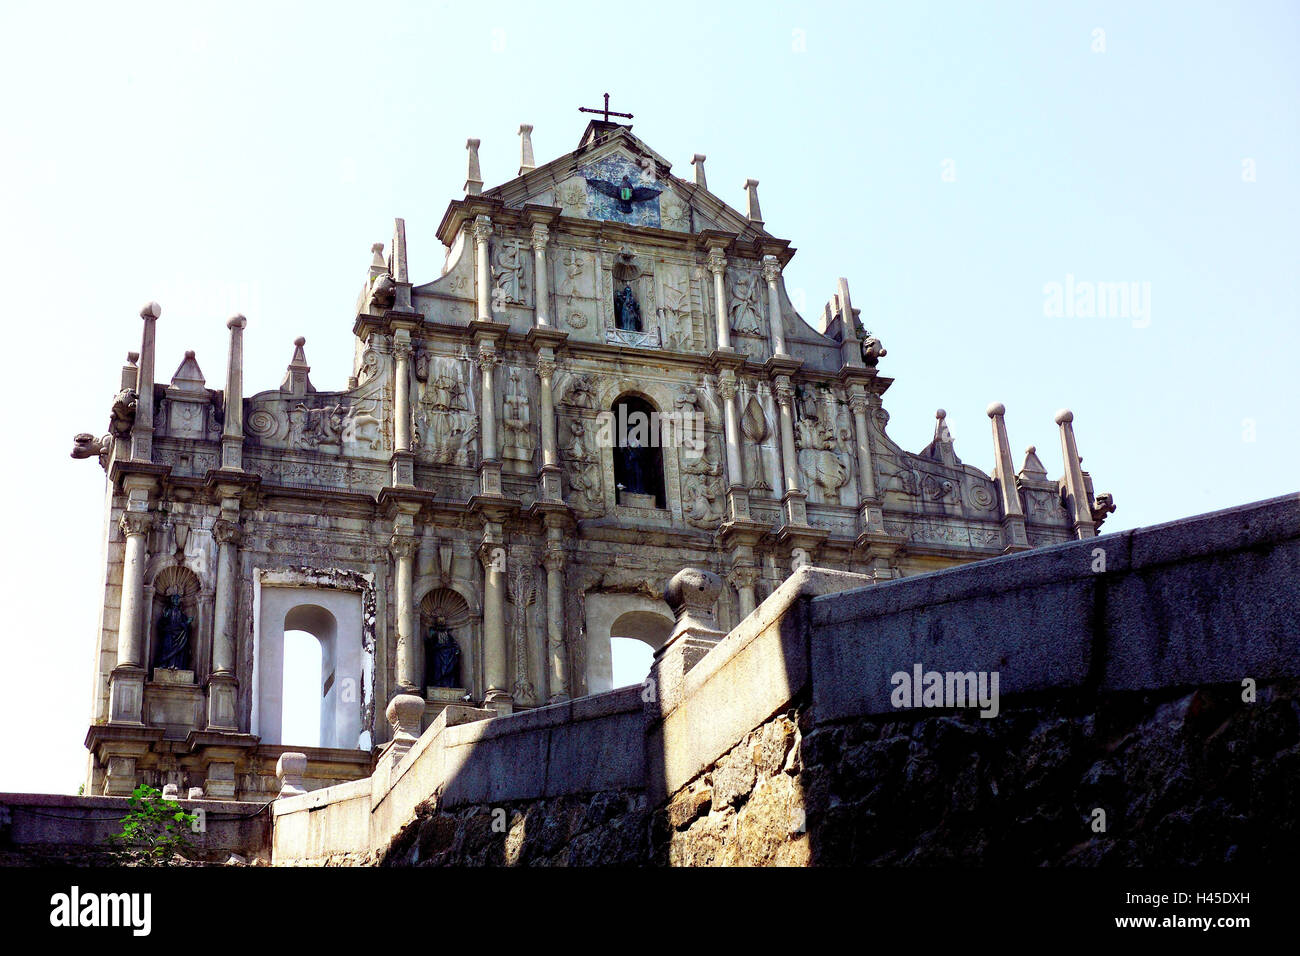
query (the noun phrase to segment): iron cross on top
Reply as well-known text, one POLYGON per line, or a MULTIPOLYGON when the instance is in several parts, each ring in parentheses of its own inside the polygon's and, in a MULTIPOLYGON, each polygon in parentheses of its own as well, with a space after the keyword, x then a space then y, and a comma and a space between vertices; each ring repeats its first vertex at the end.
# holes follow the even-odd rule
POLYGON ((633 118, 633 114, 629 113, 614 112, 609 109, 609 105, 610 93, 604 93, 604 108, 592 108, 580 107, 579 112, 599 113, 603 113, 605 122, 610 122, 610 116, 620 117, 629 119, 633 118))

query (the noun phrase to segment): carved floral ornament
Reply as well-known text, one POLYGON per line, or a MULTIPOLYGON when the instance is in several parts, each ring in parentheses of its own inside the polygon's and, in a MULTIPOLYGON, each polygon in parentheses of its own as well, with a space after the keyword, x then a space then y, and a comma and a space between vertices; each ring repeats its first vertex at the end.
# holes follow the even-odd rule
POLYGON ((394 534, 390 539, 389 546, 391 553, 398 558, 414 558, 418 550, 418 539, 413 536, 394 534))
POLYGON ((240 527, 237 522, 219 518, 214 524, 212 530, 213 536, 219 544, 238 544, 242 534, 240 527))
POLYGON ((147 534, 151 529, 153 522, 152 515, 146 512, 128 511, 122 514, 119 520, 119 526, 124 536, 140 535, 147 534))

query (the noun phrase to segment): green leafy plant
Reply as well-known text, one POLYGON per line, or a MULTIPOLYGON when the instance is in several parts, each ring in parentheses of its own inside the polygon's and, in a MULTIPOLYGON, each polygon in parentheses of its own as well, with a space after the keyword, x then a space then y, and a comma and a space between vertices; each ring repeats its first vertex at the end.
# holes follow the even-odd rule
POLYGON ((188 813, 177 803, 163 798, 161 790, 142 783, 133 792, 129 800, 130 812, 120 820, 123 830, 109 837, 109 845, 140 865, 167 865, 179 854, 184 858, 191 848, 189 837, 197 815, 188 813))

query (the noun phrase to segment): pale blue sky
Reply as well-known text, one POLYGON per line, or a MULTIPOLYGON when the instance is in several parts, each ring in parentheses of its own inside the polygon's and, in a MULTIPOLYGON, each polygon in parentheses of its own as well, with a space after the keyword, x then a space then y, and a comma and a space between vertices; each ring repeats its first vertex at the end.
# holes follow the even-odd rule
POLYGON ((757 177, 766 227, 799 248, 786 281, 811 318, 845 275, 867 326, 885 341, 891 436, 916 451, 930 440, 935 408, 945 407, 962 459, 989 470, 992 456, 985 405, 1003 400, 1016 458, 1034 442, 1053 476, 1062 470, 1053 411, 1071 406, 1085 466, 1120 505, 1105 530, 1148 524, 1295 490, 1300 483, 1295 416, 1300 198, 1300 16, 1296 3, 736 4, 732 5, 248 4, 9 4, 0 9, 0 250, 11 340, 4 487, 12 507, 4 563, 6 663, 0 688, 0 789, 74 790, 81 777, 101 576, 103 475, 94 463, 68 460, 73 432, 103 430, 125 352, 139 347, 139 305, 159 300, 158 375, 164 382, 191 348, 213 387, 223 384, 228 314, 247 313, 247 391, 276 387, 301 333, 318 387, 341 388, 351 367, 353 307, 373 241, 389 241, 393 216, 406 218, 414 280, 435 278, 443 257, 433 231, 465 180, 465 138, 479 136, 488 185, 513 177, 519 163, 517 125, 530 121, 539 164, 575 147, 586 120, 575 111, 610 90, 614 108, 635 112, 634 131, 689 178, 691 154, 705 152, 712 190, 742 208, 744 178, 757 177), (1046 317, 1044 285, 1075 281, 1150 283, 1151 321, 1046 317), (1243 182, 1243 160, 1252 160, 1257 181, 1243 182))

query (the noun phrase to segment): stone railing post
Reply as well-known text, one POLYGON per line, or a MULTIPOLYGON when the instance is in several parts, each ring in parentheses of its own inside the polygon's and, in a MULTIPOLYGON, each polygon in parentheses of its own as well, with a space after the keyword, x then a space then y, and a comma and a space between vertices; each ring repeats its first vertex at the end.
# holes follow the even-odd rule
POLYGON ((276 774, 280 785, 280 789, 277 799, 300 795, 306 792, 303 780, 307 766, 307 758, 305 754, 298 752, 283 752, 277 761, 276 774))
POLYGON ((676 624, 664 646, 657 650, 647 681, 648 686, 644 698, 647 710, 653 715, 666 714, 680 703, 685 676, 725 635, 717 626, 716 606, 723 582, 718 575, 705 569, 688 567, 676 573, 665 588, 664 599, 674 613, 676 624))
POLYGON ((420 697, 409 694, 398 694, 390 702, 385 713, 394 734, 387 753, 390 768, 395 767, 409 752, 419 738, 421 721, 425 708, 425 701, 420 697))

